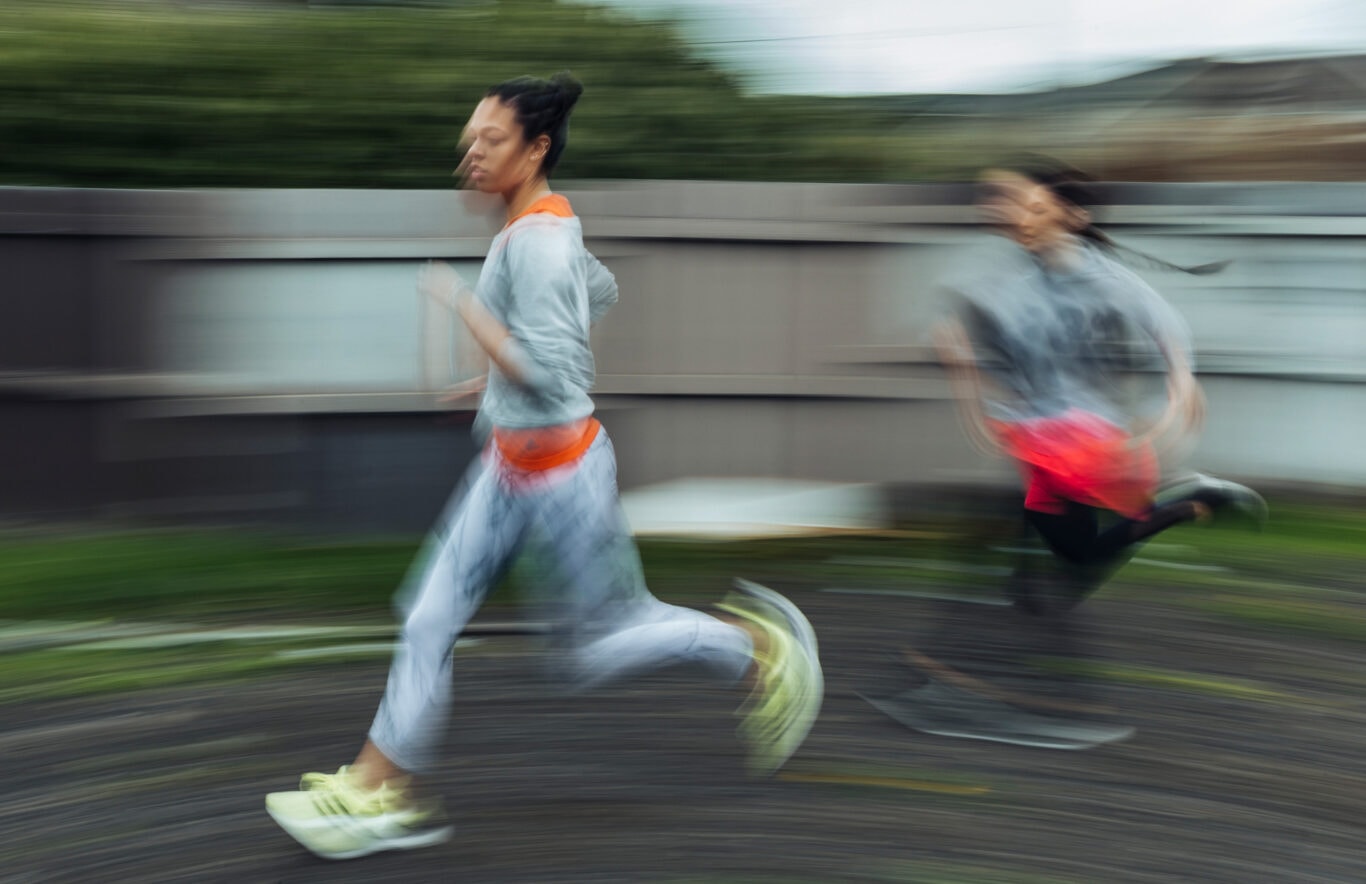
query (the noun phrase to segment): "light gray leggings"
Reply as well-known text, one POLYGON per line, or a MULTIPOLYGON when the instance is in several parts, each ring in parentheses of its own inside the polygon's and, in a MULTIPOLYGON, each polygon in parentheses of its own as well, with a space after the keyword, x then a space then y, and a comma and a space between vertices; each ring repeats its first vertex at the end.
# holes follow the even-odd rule
POLYGON ((640 560, 617 497, 615 454, 603 429, 578 463, 539 474, 512 474, 492 446, 486 463, 474 467, 463 495, 459 489, 427 542, 402 594, 405 617, 384 696, 368 737, 397 766, 415 773, 431 769, 446 728, 452 685, 452 645, 531 531, 550 548, 559 566, 559 588, 552 615, 570 639, 572 675, 584 687, 629 674, 681 662, 703 663, 731 680, 739 680, 750 667, 753 645, 746 631, 698 611, 666 604, 652 596, 645 585, 640 560))

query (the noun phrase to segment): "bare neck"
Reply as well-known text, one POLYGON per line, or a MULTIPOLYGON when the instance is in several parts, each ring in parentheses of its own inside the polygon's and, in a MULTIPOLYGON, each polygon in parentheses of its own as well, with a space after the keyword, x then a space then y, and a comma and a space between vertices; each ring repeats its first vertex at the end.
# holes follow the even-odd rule
POLYGON ((552 194, 546 177, 538 175, 523 182, 511 191, 503 194, 506 205, 506 217, 509 222, 521 214, 540 198, 552 194))

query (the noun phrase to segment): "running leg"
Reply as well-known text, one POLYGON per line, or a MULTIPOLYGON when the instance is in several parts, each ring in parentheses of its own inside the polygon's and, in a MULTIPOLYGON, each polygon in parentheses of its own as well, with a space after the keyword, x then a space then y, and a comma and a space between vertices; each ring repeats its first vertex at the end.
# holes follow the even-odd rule
POLYGON ((554 552, 568 591, 564 612, 573 636, 576 677, 584 685, 594 685, 631 674, 678 663, 701 663, 736 681, 752 667, 753 643, 747 631, 696 610, 667 604, 655 598, 646 588, 641 561, 618 500, 614 450, 603 431, 573 473, 537 490, 533 503, 540 532, 554 552))
POLYGON ((528 522, 525 506, 491 469, 478 474, 447 525, 431 541, 418 577, 416 594, 404 620, 384 696, 369 734, 371 742, 394 765, 412 773, 430 769, 447 723, 451 690, 451 646, 512 558, 523 536, 528 522))

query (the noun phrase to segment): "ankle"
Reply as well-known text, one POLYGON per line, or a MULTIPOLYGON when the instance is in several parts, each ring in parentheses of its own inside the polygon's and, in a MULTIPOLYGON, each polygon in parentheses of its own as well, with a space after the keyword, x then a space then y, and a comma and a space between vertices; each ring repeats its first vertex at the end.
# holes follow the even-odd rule
POLYGON ((358 762, 351 765, 347 768, 348 779, 357 787, 366 792, 374 791, 392 778, 377 770, 374 766, 358 762))
POLYGON ((378 789, 386 783, 396 786, 401 782, 406 783, 408 776, 406 771, 398 767, 373 744, 367 741, 355 760, 348 768, 348 773, 353 783, 364 790, 370 791, 378 789))
POLYGON ((769 643, 768 637, 754 624, 729 614, 715 614, 718 620, 743 632, 749 637, 751 645, 750 656, 750 664, 741 677, 739 683, 743 688, 753 691, 760 684, 762 676, 760 658, 767 650, 769 643))

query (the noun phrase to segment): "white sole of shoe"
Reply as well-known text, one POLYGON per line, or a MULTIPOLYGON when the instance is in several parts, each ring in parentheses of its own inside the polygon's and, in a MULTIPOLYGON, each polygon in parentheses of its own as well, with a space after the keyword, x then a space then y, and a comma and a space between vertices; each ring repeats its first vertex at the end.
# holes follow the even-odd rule
POLYGON ((373 836, 371 840, 352 849, 339 851, 322 849, 311 841, 310 834, 323 829, 338 828, 337 824, 324 818, 306 821, 300 821, 282 815, 267 807, 267 812, 278 825, 299 844, 318 857, 333 860, 353 859, 385 851, 416 849, 437 845, 448 841, 453 835, 453 826, 447 826, 411 832, 410 834, 395 836, 373 836))

